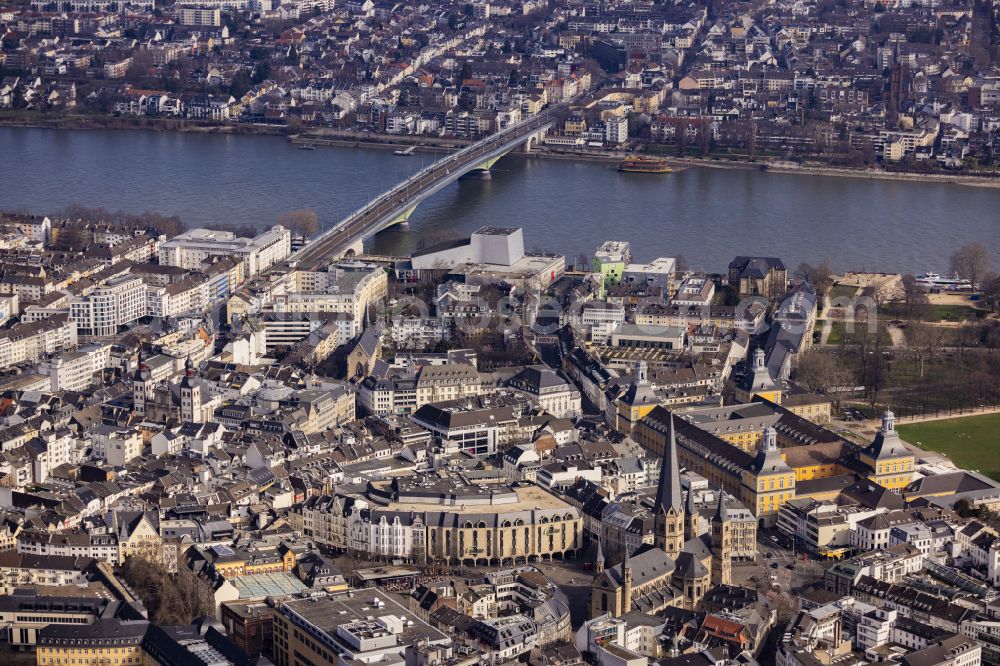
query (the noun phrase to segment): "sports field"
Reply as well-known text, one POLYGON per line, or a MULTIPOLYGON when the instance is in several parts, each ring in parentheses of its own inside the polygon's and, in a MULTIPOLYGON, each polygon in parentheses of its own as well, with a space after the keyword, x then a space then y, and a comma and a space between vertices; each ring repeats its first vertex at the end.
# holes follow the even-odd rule
POLYGON ((903 424, 896 427, 904 440, 924 449, 940 452, 946 455, 959 467, 976 470, 992 478, 1000 480, 1000 413, 996 413, 909 424, 903 424))

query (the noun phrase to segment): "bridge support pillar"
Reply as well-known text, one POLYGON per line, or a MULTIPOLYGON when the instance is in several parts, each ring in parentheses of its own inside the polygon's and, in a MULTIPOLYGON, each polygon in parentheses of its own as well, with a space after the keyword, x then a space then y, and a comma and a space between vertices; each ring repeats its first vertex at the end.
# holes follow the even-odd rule
POLYGON ((401 214, 395 218, 388 224, 386 228, 400 224, 407 224, 410 216, 414 211, 417 205, 418 204, 414 204, 414 205, 401 214))
POLYGON ((342 257, 353 257, 364 253, 364 242, 363 238, 360 238, 351 245, 343 249, 342 257))
POLYGON ((491 169, 504 155, 499 155, 473 167, 469 172, 461 176, 460 180, 487 180, 491 179, 491 169))
POLYGON ((533 148, 542 143, 547 135, 547 129, 543 129, 528 136, 521 147, 522 152, 526 153, 530 153, 533 148))

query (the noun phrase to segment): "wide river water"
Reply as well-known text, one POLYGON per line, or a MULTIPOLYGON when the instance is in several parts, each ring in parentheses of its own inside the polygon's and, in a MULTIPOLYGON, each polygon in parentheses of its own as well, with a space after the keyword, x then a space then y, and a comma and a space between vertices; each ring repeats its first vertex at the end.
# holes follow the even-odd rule
MULTIPOLYGON (((836 270, 945 271, 949 254, 964 242, 979 240, 995 255, 994 269, 1000 268, 1000 189, 914 181, 907 182, 698 168, 667 175, 620 174, 610 164, 507 157, 499 162, 490 181, 463 181, 450 186, 419 206, 407 225, 383 232, 368 243, 371 251, 400 254, 429 243, 465 235, 483 225, 523 227, 527 248, 564 253, 569 259, 592 252, 605 239, 630 240, 636 261, 682 254, 692 267, 721 272, 737 254, 778 255, 790 266, 827 259, 836 270)), ((0 209, 55 213, 71 203, 137 212, 147 210, 180 217, 190 226, 210 226, 221 221, 249 222, 261 228, 273 223, 279 212, 311 207, 327 226, 434 158, 431 154, 396 157, 390 151, 340 148, 301 151, 281 137, 207 135, 137 131, 85 131, 0 128, 0 209)))

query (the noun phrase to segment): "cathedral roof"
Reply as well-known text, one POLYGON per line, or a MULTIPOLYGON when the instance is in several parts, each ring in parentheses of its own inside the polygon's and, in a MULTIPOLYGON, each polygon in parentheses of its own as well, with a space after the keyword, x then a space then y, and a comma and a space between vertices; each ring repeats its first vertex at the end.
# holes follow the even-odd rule
MULTIPOLYGON (((639 586, 650 581, 671 575, 675 568, 674 562, 664 550, 648 545, 640 548, 628 558, 628 564, 632 571, 632 586, 639 586)), ((623 573, 624 563, 607 569, 597 579, 598 583, 605 577, 613 590, 623 584, 623 573)))
POLYGON ((708 576, 709 572, 698 557, 691 553, 682 551, 677 557, 675 575, 685 579, 696 579, 708 576))
POLYGON ((711 555, 711 551, 709 545, 706 541, 710 541, 710 536, 706 534, 686 540, 681 551, 683 553, 688 553, 696 557, 701 560, 708 559, 711 555))

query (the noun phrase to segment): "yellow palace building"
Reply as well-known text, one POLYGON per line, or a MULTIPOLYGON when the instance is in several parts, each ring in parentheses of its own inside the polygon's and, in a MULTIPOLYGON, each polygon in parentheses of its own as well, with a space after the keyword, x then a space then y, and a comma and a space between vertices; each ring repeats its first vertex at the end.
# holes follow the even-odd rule
POLYGON ((772 378, 766 366, 765 359, 765 351, 761 348, 757 348, 754 352, 751 367, 742 380, 735 386, 735 401, 742 403, 750 403, 756 395, 780 405, 782 401, 782 389, 772 378))
POLYGON ((913 455, 905 447, 895 429, 895 417, 893 412, 887 410, 883 415, 881 428, 872 443, 858 454, 858 460, 868 467, 868 479, 885 488, 898 491, 909 485, 912 480, 915 460, 913 455))
POLYGON ((142 642, 150 623, 146 621, 123 621, 109 618, 82 625, 50 625, 39 632, 36 649, 36 666, 140 666, 144 660, 142 642))
MULTIPOLYGON (((757 397, 750 418, 736 418, 744 428, 727 433, 723 423, 735 414, 723 408, 679 412, 675 420, 677 456, 681 466, 697 473, 741 500, 764 526, 773 525, 781 506, 789 500, 801 497, 832 499, 824 489, 831 484, 817 480, 834 481, 832 494, 862 480, 867 480, 898 493, 912 481, 915 461, 895 431, 893 413, 886 412, 880 429, 871 444, 862 448, 776 404, 757 397)), ((658 405, 638 424, 634 436, 637 442, 655 455, 663 455, 667 442, 671 412, 658 405)))

